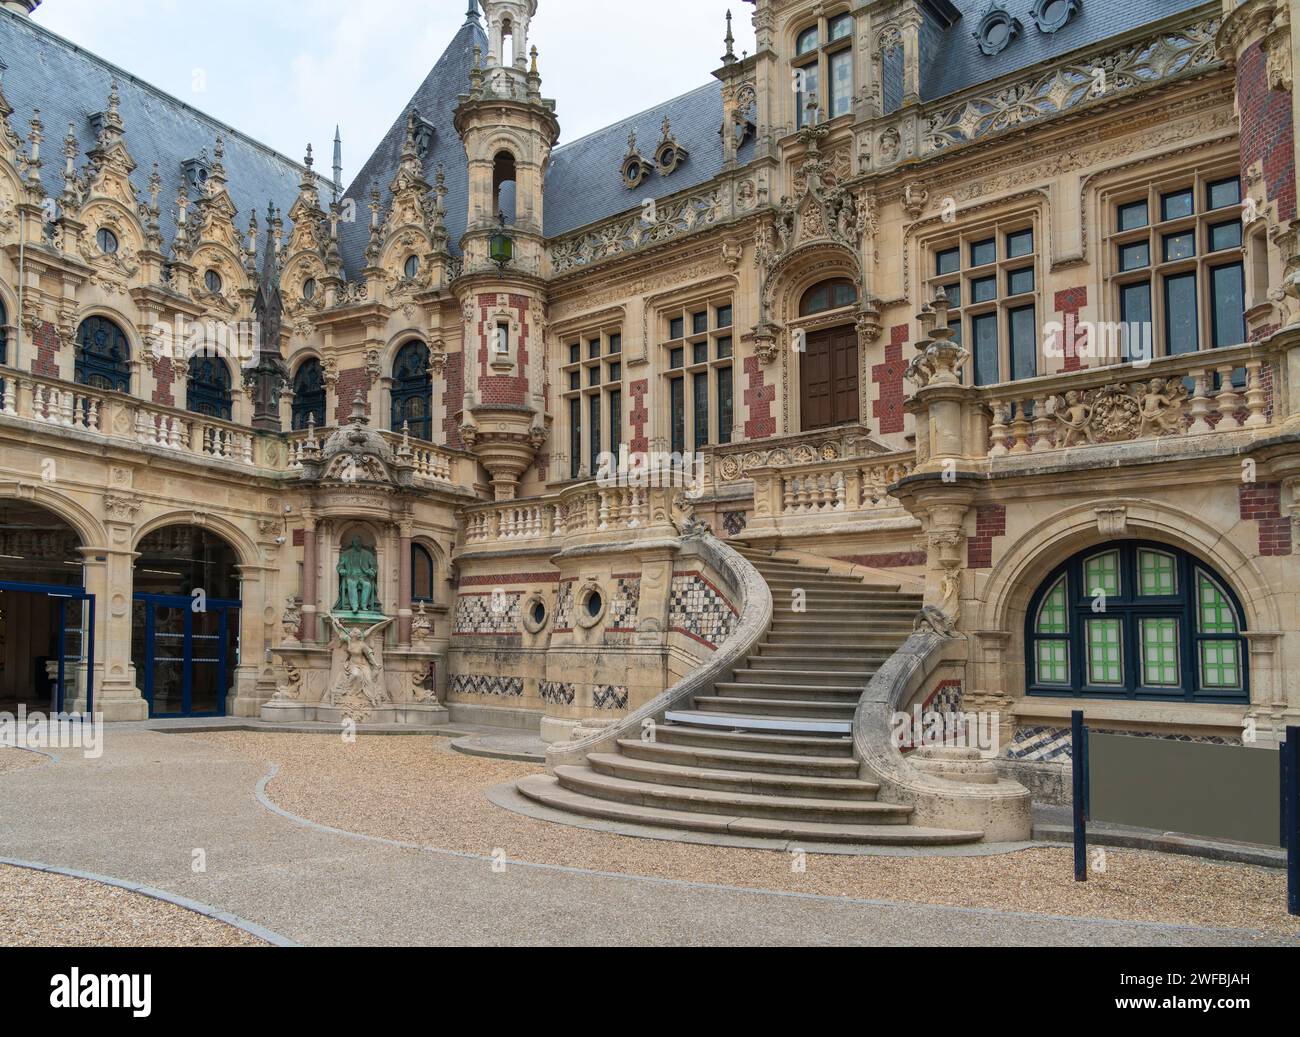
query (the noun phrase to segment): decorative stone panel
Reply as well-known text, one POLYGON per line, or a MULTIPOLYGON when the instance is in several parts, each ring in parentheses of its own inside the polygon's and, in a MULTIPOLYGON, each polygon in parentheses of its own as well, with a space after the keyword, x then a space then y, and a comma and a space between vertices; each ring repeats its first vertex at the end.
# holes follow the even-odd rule
MULTIPOLYGON (((1004 759, 1031 762, 1063 762, 1072 760, 1071 729, 1051 726, 1026 726, 1017 729, 1011 741, 1001 754, 1004 759)), ((1217 745, 1241 745, 1240 739, 1224 736, 1175 734, 1094 728, 1090 728, 1094 733, 1156 738, 1217 745)))
POLYGON ((546 704, 554 706, 570 706, 574 703, 576 696, 576 685, 572 683, 549 681, 544 680, 539 682, 539 696, 546 704))
POLYGON ((639 608, 641 580, 638 574, 628 576, 615 576, 615 591, 610 608, 609 632, 634 632, 639 608))
POLYGON ((506 635, 518 633, 520 628, 520 606, 523 595, 521 591, 497 594, 479 594, 461 595, 457 601, 454 636, 477 636, 506 635))
POLYGON ((626 686, 598 685, 593 688, 593 705, 595 709, 608 711, 623 710, 627 709, 629 698, 629 691, 626 686))
POLYGON ((674 573, 670 596, 670 629, 684 634, 714 649, 730 636, 735 627, 738 613, 722 592, 697 572, 674 573))
POLYGON ((520 677, 473 674, 454 674, 450 681, 450 690, 453 694, 489 696, 512 698, 522 697, 524 692, 524 680, 520 677))
POLYGON ((561 581, 558 588, 554 620, 554 633, 565 633, 572 632, 574 603, 574 579, 561 581))

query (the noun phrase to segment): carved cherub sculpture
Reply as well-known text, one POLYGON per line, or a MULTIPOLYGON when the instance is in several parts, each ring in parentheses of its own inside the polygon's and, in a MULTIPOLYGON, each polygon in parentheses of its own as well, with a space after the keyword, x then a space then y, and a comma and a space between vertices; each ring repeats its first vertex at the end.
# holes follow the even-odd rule
POLYGON ((1156 378, 1138 389, 1141 406, 1140 416, 1141 420, 1140 436, 1160 436, 1172 434, 1182 431, 1183 423, 1182 404, 1187 396, 1187 390, 1181 380, 1156 378))
POLYGON ((1056 412, 1057 421, 1063 426, 1064 432, 1060 445, 1066 447, 1093 442, 1091 427, 1092 408, 1084 394, 1076 389, 1066 392, 1063 401, 1058 396, 1056 412))

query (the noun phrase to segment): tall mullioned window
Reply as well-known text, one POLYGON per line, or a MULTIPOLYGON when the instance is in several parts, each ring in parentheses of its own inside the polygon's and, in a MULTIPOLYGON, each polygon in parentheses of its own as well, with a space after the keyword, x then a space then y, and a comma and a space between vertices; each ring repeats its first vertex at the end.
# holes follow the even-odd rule
POLYGON ((1244 313, 1246 309, 1240 179, 1232 172, 1201 174, 1152 184, 1112 197, 1107 238, 1107 260, 1113 294, 1112 303, 1123 324, 1149 326, 1154 355, 1174 355, 1241 344, 1247 340, 1244 313))
POLYGON ((305 430, 312 424, 319 428, 326 424, 326 389, 323 369, 319 359, 310 356, 300 364, 294 376, 292 406, 292 429, 305 430))
POLYGON ((106 318, 92 315, 82 322, 78 329, 75 368, 75 381, 95 389, 124 392, 130 392, 130 347, 127 337, 120 327, 106 318))
POLYGON ((186 401, 188 411, 229 421, 232 417, 232 381, 229 367, 222 357, 215 355, 196 355, 190 358, 186 401))
POLYGON ((796 126, 801 127, 815 120, 809 109, 810 102, 816 104, 823 119, 832 119, 851 113, 854 86, 853 57, 853 17, 847 13, 839 13, 828 17, 824 16, 798 33, 795 40, 795 55, 792 65, 795 77, 797 113, 796 126))
POLYGON ((735 417, 734 391, 734 316, 732 303, 728 300, 691 306, 665 314, 667 340, 662 347, 667 390, 667 422, 670 452, 680 455, 695 452, 708 445, 722 445, 732 442, 735 417))
POLYGON ((391 430, 400 433, 408 430, 412 437, 427 441, 432 440, 432 377, 429 366, 429 350, 423 342, 413 341, 402 346, 395 357, 393 371, 391 430))
POLYGON ((617 457, 624 440, 623 390, 624 372, 621 329, 615 328, 591 332, 570 341, 566 347, 566 361, 560 374, 568 420, 569 478, 594 477, 599 473, 601 454, 608 453, 617 457))
POLYGON ((1171 546, 1144 542, 1123 542, 1094 548, 1077 555, 1049 577, 1032 600, 1027 620, 1027 684, 1030 694, 1198 701, 1245 701, 1249 698, 1244 614, 1226 582, 1204 563, 1171 546))
POLYGON ((975 385, 987 385, 1039 375, 1038 280, 1036 234, 1032 221, 1024 219, 999 223, 933 247, 927 298, 934 298, 938 288, 942 287, 950 305, 949 324, 956 340, 971 351, 973 362, 969 365, 975 385))

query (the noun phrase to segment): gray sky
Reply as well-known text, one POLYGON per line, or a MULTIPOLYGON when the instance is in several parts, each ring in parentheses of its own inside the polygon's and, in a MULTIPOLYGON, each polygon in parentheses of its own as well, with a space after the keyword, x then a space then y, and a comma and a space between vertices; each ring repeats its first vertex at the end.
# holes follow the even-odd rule
MULTIPOLYGON (((467 0, 222 0, 216 4, 186 0, 131 0, 127 4, 96 0, 44 0, 34 20, 144 80, 297 160, 310 140, 318 157, 329 155, 336 122, 343 130, 345 183, 351 180, 465 20, 467 0)), ((538 48, 544 96, 555 98, 566 143, 706 83, 722 61, 726 10, 733 10, 737 53, 754 50, 751 5, 743 0, 654 0, 644 3, 591 0, 540 0, 530 39, 538 48)))

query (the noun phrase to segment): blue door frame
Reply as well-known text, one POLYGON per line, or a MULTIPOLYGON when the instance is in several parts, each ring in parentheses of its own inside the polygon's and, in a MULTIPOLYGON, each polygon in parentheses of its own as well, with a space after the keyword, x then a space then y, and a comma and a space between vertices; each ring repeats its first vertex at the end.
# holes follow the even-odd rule
POLYGON ((0 591, 5 591, 43 596, 57 602, 59 609, 59 665, 57 691, 53 709, 58 714, 64 714, 66 701, 66 643, 68 612, 67 606, 74 601, 88 603, 88 629, 85 634, 87 674, 87 691, 86 716, 93 716, 94 680, 95 665, 94 660, 96 612, 94 595, 90 595, 81 587, 0 582, 0 591))
POLYGON ((205 614, 215 614, 218 618, 218 684, 217 707, 214 711, 195 712, 192 706, 194 651, 194 598, 187 596, 136 594, 133 600, 145 604, 145 656, 143 668, 143 689, 151 718, 222 717, 226 715, 226 700, 228 692, 229 658, 229 625, 232 613, 237 616, 242 606, 241 601, 209 599, 206 604, 205 614), (155 634, 155 617, 158 608, 179 609, 184 615, 182 710, 178 713, 160 713, 155 710, 154 687, 156 647, 155 634))

